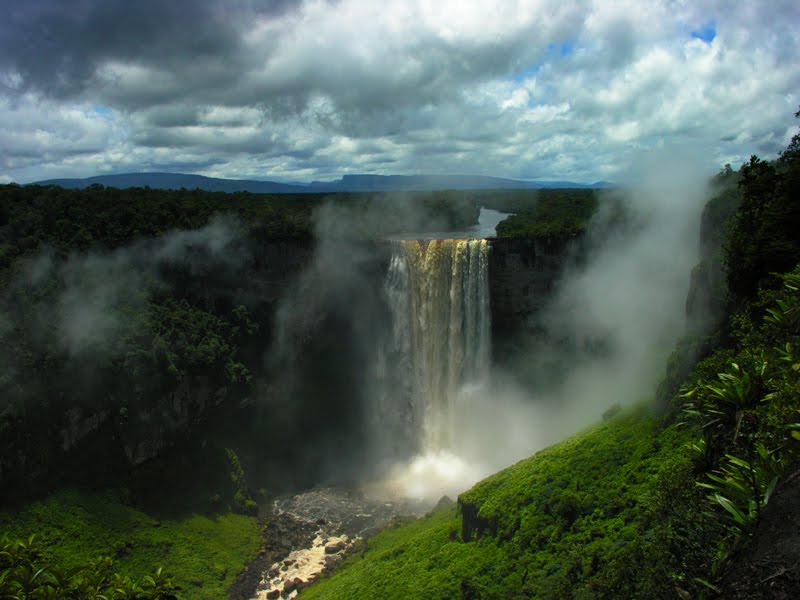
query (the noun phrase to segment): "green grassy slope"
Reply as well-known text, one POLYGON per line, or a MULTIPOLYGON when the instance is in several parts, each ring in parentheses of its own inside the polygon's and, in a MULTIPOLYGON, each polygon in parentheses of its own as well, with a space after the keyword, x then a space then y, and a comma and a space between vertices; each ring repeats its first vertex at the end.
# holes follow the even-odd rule
POLYGON ((0 511, 0 533, 23 539, 34 533, 42 543, 46 559, 63 568, 80 565, 100 556, 111 557, 119 573, 135 577, 151 573, 159 567, 183 588, 180 598, 216 600, 227 596, 227 589, 245 565, 258 551, 261 541, 259 528, 255 518, 229 513, 211 517, 190 513, 179 515, 140 510, 126 504, 117 491, 93 492, 66 489, 16 511, 0 511))
POLYGON ((649 594, 654 586, 664 586, 670 577, 668 556, 656 556, 642 562, 643 553, 658 551, 658 547, 648 548, 643 536, 655 535, 653 524, 669 500, 664 496, 683 486, 690 497, 695 491, 674 473, 688 472, 689 458, 683 450, 689 434, 675 428, 661 429, 653 418, 639 411, 610 421, 544 451, 486 479, 460 497, 460 509, 454 507, 411 524, 391 529, 370 540, 366 551, 349 562, 339 572, 303 593, 303 598, 496 598, 535 597, 539 598, 600 597, 624 592, 649 594), (633 572, 643 568, 645 577, 633 572))

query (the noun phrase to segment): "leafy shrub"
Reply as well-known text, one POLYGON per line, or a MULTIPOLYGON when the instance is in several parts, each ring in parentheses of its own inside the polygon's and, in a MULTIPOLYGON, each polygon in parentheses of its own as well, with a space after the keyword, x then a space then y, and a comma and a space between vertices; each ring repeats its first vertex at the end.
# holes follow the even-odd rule
POLYGON ((174 584, 171 579, 164 576, 160 568, 153 574, 134 579, 114 572, 112 559, 104 558, 92 560, 86 564, 62 570, 45 561, 35 536, 22 540, 12 540, 5 535, 0 540, 0 598, 52 599, 87 598, 105 598, 109 600, 177 600, 180 588, 174 584))

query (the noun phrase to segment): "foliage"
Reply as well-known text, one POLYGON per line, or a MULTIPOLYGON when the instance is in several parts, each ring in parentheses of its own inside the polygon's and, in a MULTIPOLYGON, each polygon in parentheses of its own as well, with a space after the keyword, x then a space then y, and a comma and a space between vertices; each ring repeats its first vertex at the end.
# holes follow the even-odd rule
POLYGON ((552 190, 539 190, 531 194, 533 200, 532 206, 523 208, 516 214, 507 218, 497 226, 497 236, 502 237, 563 236, 570 236, 585 231, 590 219, 598 208, 597 191, 589 189, 554 189, 552 190))
POLYGON ((0 530, 15 538, 25 538, 30 531, 36 531, 36 552, 38 568, 47 567, 40 577, 48 581, 60 580, 62 585, 97 579, 113 584, 112 595, 117 588, 141 595, 108 596, 112 598, 167 598, 171 596, 146 596, 154 590, 181 589, 180 597, 214 600, 223 597, 236 576, 258 549, 260 542, 259 527, 253 518, 228 513, 210 518, 187 512, 183 514, 162 514, 152 510, 147 512, 127 505, 120 491, 90 492, 67 489, 15 512, 0 512, 0 530), (113 558, 113 570, 110 559, 95 560, 97 556, 113 558), (162 571, 172 574, 168 580, 163 578, 162 571))
POLYGON ((688 435, 674 428, 661 432, 656 421, 640 412, 622 415, 494 475, 459 497, 460 514, 450 511, 435 514, 415 523, 386 531, 370 541, 368 549, 327 580, 303 592, 310 598, 337 598, 350 595, 361 598, 502 598, 517 597, 564 598, 671 597, 674 573, 683 561, 712 553, 707 528, 686 526, 684 520, 689 511, 682 510, 697 498, 692 488, 689 455, 682 451, 688 435))
POLYGON ((85 564, 62 570, 45 561, 35 536, 22 540, 12 540, 5 536, 0 539, 0 598, 22 598, 34 600, 61 599, 103 598, 109 600, 177 600, 180 587, 173 584, 171 579, 162 575, 162 569, 158 568, 155 572, 135 580, 113 572, 113 561, 108 558, 91 560, 85 564))
POLYGON ((27 253, 44 245, 64 251, 76 250, 83 251, 93 248, 118 248, 136 239, 157 237, 173 229, 198 229, 208 224, 214 216, 222 213, 232 216, 245 223, 253 236, 267 236, 274 239, 311 237, 311 212, 322 201, 321 197, 314 195, 259 195, 247 193, 229 194, 196 190, 159 190, 147 188, 119 189, 97 185, 81 190, 69 190, 54 186, 20 186, 12 184, 0 187, 0 208, 8 217, 0 227, 0 240, 14 247, 17 254, 27 253))
POLYGON ((177 600, 180 587, 173 584, 171 579, 163 576, 160 568, 153 574, 134 579, 113 572, 113 563, 110 558, 97 559, 71 569, 61 570, 43 561, 41 554, 35 544, 35 537, 31 536, 27 541, 11 540, 6 537, 0 538, 0 598, 24 598, 33 600, 98 598, 110 600, 177 600))
POLYGON ((197 230, 223 214, 245 225, 245 235, 251 239, 312 239, 314 232, 314 214, 327 203, 354 217, 370 212, 379 213, 382 218, 370 222, 381 229, 365 233, 372 236, 410 227, 425 228, 433 220, 432 226, 448 229, 462 228, 476 223, 478 212, 473 193, 456 191, 432 192, 316 194, 266 194, 209 192, 198 190, 159 190, 146 187, 121 189, 96 185, 83 189, 65 189, 55 186, 22 186, 11 184, 0 187, 0 267, 6 266, 18 257, 45 247, 55 248, 62 252, 118 248, 138 239, 159 237, 172 230, 197 230), (422 216, 410 223, 407 217, 422 216))
POLYGON ((787 150, 783 152, 778 163, 769 163, 754 155, 740 170, 741 205, 734 219, 726 245, 725 260, 729 290, 737 303, 755 296, 759 288, 770 282, 770 274, 787 272, 800 262, 800 155, 797 151, 797 135, 787 150))
MULTIPOLYGON (((218 370, 231 383, 248 382, 250 377, 247 367, 238 362, 236 355, 236 346, 238 331, 232 323, 232 317, 225 319, 191 305, 186 299, 179 300, 169 297, 160 302, 150 301, 143 311, 134 307, 126 307, 120 310, 125 316, 117 353, 111 355, 110 360, 116 362, 120 371, 138 378, 158 370, 179 380, 198 372, 206 374, 218 370)), ((243 307, 238 307, 239 315, 247 310, 243 307)))
POLYGON ((727 454, 718 469, 706 475, 711 482, 698 482, 699 485, 712 491, 707 498, 725 511, 724 517, 738 539, 752 534, 762 509, 767 505, 781 475, 783 468, 781 457, 767 450, 763 444, 757 443, 754 448, 754 455, 745 459, 727 454))
POLYGON ((230 464, 230 478, 234 488, 234 495, 233 500, 235 509, 244 514, 256 514, 258 509, 256 502, 252 500, 244 471, 242 467, 236 452, 230 449, 226 449, 226 453, 230 464))
MULTIPOLYGON (((795 334, 800 334, 800 274, 795 272, 785 274, 781 276, 784 289, 790 293, 788 297, 775 299, 776 306, 771 308, 767 308, 767 313, 764 318, 767 323, 772 325, 787 332, 795 334)), ((792 354, 791 345, 786 349, 788 354, 792 354)))
POLYGON ((754 408, 758 402, 766 401, 772 398, 771 394, 763 395, 764 377, 768 362, 761 357, 752 361, 751 368, 743 368, 733 361, 726 372, 717 373, 718 381, 712 382, 702 381, 695 387, 682 392, 682 397, 688 400, 684 408, 686 414, 695 417, 701 417, 704 421, 702 427, 707 430, 714 427, 732 431, 733 443, 735 444, 745 412, 754 408))

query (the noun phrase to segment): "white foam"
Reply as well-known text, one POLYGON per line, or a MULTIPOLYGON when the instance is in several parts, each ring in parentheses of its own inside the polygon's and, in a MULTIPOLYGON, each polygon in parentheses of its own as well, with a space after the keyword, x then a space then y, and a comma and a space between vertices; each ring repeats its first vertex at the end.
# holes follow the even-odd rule
POLYGON ((389 475, 385 480, 369 486, 370 493, 393 498, 404 498, 421 501, 434 501, 446 495, 454 499, 460 493, 473 485, 488 473, 480 464, 467 461, 445 449, 416 456, 407 463, 399 464, 392 468, 389 475))

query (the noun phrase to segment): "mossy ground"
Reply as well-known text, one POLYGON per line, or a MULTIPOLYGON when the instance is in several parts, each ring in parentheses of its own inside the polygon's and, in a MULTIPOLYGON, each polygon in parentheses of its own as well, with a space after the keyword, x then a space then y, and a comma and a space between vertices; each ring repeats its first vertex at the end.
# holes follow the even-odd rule
POLYGON ((187 511, 183 513, 166 513, 151 509, 145 510, 129 505, 120 490, 92 491, 65 489, 16 511, 8 510, 0 511, 0 534, 6 533, 13 538, 26 538, 34 533, 42 543, 47 560, 63 567, 75 566, 101 556, 109 556, 114 560, 116 571, 135 577, 154 572, 159 567, 182 588, 181 598, 216 600, 227 597, 227 589, 245 565, 257 552, 261 544, 260 530, 255 518, 231 513, 208 516, 187 511))
POLYGON ((653 534, 652 522, 665 502, 664 494, 675 492, 675 472, 680 486, 689 483, 689 461, 682 449, 690 437, 677 428, 664 428, 643 410, 636 410, 565 441, 488 478, 460 496, 460 503, 474 508, 485 530, 468 541, 461 539, 462 519, 457 507, 387 530, 368 542, 368 550, 350 560, 338 572, 303 593, 306 598, 511 598, 515 597, 566 598, 614 597, 615 593, 637 591, 645 597, 658 597, 641 586, 668 586, 671 564, 668 556, 657 555, 667 538, 642 542, 642 535, 653 534), (646 569, 642 576, 632 572, 636 569, 646 569))

